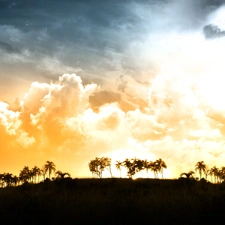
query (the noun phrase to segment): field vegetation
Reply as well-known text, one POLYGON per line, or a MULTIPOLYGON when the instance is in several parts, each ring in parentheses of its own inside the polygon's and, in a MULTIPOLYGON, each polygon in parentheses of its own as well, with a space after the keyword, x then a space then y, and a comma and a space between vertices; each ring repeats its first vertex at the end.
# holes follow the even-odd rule
POLYGON ((138 179, 134 180, 127 178, 83 179, 62 178, 51 181, 48 177, 45 181, 38 184, 26 183, 17 187, 8 187, 0 189, 0 216, 2 224, 110 224, 114 225, 147 224, 224 224, 225 218, 225 187, 224 183, 218 184, 212 184, 203 180, 197 181, 194 179, 182 178, 175 180, 145 179, 138 179))
MULTIPOLYGON (((82 179, 75 179, 71 178, 69 173, 64 173, 56 170, 54 163, 47 161, 43 167, 43 171, 34 176, 25 176, 28 171, 34 171, 24 167, 20 172, 22 179, 15 183, 2 179, 2 188, 0 188, 0 216, 2 224, 49 224, 105 224, 109 225, 156 224, 224 224, 225 218, 225 184, 222 178, 215 177, 212 173, 212 180, 217 181, 213 183, 203 178, 199 179, 194 177, 195 171, 183 172, 178 179, 147 178, 141 178, 133 180, 130 171, 138 172, 135 167, 142 169, 139 159, 131 159, 121 163, 121 166, 126 165, 129 160, 131 168, 127 167, 128 178, 102 178, 101 171, 97 174, 98 178, 82 179), (45 177, 42 181, 38 181, 39 176, 45 177), (55 177, 51 177, 54 171, 55 177)), ((207 167, 202 160, 201 162, 196 163, 195 170, 201 176, 210 174, 211 169, 207 173, 207 167)), ((110 164, 107 159, 103 164, 106 167, 102 168, 97 162, 100 158, 96 157, 97 169, 110 169, 110 164)), ((7 173, 3 173, 7 177, 15 177, 7 173)), ((96 167, 91 167, 89 162, 90 172, 96 167)), ((118 170, 121 168, 117 165, 118 170)))

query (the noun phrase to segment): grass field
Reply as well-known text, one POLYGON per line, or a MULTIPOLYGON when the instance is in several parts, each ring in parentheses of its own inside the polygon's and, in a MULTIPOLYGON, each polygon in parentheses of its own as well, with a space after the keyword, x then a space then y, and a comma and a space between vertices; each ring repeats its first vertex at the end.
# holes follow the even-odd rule
POLYGON ((129 179, 75 179, 68 178, 54 181, 47 180, 38 184, 26 184, 16 187, 9 187, 0 189, 0 220, 2 224, 75 224, 104 224, 106 225, 157 224, 224 224, 225 220, 225 184, 212 184, 205 181, 199 181, 183 179, 175 180, 139 179, 135 180, 129 179))

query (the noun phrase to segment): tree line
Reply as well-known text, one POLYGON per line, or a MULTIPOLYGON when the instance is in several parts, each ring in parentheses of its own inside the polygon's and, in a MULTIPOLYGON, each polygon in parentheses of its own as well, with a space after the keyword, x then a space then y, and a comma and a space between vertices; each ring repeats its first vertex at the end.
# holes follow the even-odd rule
MULTIPOLYGON (((154 172, 155 179, 159 177, 159 173, 161 173, 163 179, 163 170, 167 168, 167 166, 165 162, 160 158, 153 162, 154 161, 143 160, 136 158, 129 159, 127 158, 123 161, 116 161, 116 169, 120 171, 120 178, 121 176, 121 170, 123 166, 127 171, 127 175, 130 179, 131 178, 137 173, 144 170, 146 170, 147 174, 149 170, 154 172)), ((105 157, 96 157, 96 158, 90 161, 88 165, 89 167, 90 172, 100 178, 102 178, 102 174, 104 170, 108 170, 110 173, 111 177, 114 177, 112 176, 111 163, 111 158, 105 157)))
POLYGON ((207 180, 209 175, 211 177, 210 181, 216 183, 220 183, 225 181, 225 167, 223 166, 220 168, 214 166, 211 168, 207 166, 204 162, 205 161, 200 161, 196 163, 195 167, 195 171, 196 172, 192 171, 192 170, 187 173, 181 173, 180 177, 185 177, 189 179, 194 177, 195 172, 197 173, 199 174, 199 178, 200 180, 203 178, 207 180))
MULTIPOLYGON (((116 161, 115 168, 120 171, 120 178, 121 176, 121 171, 124 167, 127 171, 127 177, 131 178, 137 173, 141 171, 146 170, 147 175, 149 171, 153 172, 155 178, 159 178, 159 173, 163 179, 163 172, 167 167, 166 163, 160 158, 155 161, 142 160, 137 158, 128 159, 127 158, 123 161, 116 161)), ((218 183, 225 181, 225 165, 220 168, 215 166, 210 168, 202 161, 200 161, 195 164, 195 171, 192 170, 186 173, 186 172, 181 173, 180 176, 181 177, 189 179, 196 179, 196 180, 204 178, 206 181, 210 175, 211 177, 211 182, 218 183), (194 176, 195 173, 199 175, 199 177, 194 176)), ((102 173, 106 170, 110 172, 110 176, 113 177, 112 172, 111 158, 105 157, 97 157, 88 163, 89 169, 92 174, 97 176, 98 178, 102 178, 102 173)))
MULTIPOLYGON (((50 161, 47 161, 42 168, 35 166, 30 169, 27 165, 20 171, 19 176, 14 175, 11 173, 0 173, 0 187, 14 186, 28 182, 35 183, 39 182, 41 177, 43 181, 47 178, 50 179, 53 173, 57 176, 51 179, 61 179, 67 177, 71 177, 69 173, 64 173, 60 171, 56 171, 56 167, 54 163, 50 161)), ((129 159, 127 158, 123 161, 116 161, 115 168, 120 171, 120 177, 122 177, 121 174, 122 168, 125 168, 127 172, 127 177, 132 178, 136 174, 141 171, 145 170, 148 175, 149 170, 154 173, 154 178, 159 178, 159 173, 163 179, 163 172, 167 167, 166 163, 160 158, 154 161, 143 160, 136 158, 129 159)), ((202 161, 200 161, 195 164, 195 171, 192 170, 186 173, 184 172, 180 174, 180 177, 189 179, 201 179, 203 178, 207 180, 209 175, 211 178, 211 182, 217 183, 225 181, 225 165, 220 168, 215 166, 210 168, 202 161), (195 172, 199 173, 199 177, 194 177, 195 172)), ((108 171, 111 177, 113 177, 112 171, 111 158, 107 157, 96 157, 95 159, 91 160, 88 164, 90 172, 96 177, 101 178, 104 171, 108 171)))
POLYGON ((68 173, 64 173, 58 170, 59 171, 56 171, 56 167, 54 163, 50 161, 47 161, 43 166, 42 168, 35 166, 34 167, 30 169, 28 166, 24 166, 24 168, 20 171, 19 176, 14 175, 11 173, 1 173, 0 176, 0 187, 12 186, 16 186, 16 185, 25 183, 27 182, 36 183, 40 181, 40 177, 42 177, 42 180, 45 180, 46 178, 50 179, 52 174, 55 172, 55 175, 57 179, 63 178, 66 176, 70 177, 70 174, 68 173))

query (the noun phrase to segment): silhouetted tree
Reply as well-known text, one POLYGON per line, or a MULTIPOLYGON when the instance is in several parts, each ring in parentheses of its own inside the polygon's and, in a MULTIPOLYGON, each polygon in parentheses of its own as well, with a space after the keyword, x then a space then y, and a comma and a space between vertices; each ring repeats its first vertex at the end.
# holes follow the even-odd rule
POLYGON ((120 171, 120 179, 121 177, 121 169, 123 165, 124 164, 120 161, 116 161, 116 166, 115 164, 116 168, 117 169, 120 171))
POLYGON ((101 178, 101 175, 99 167, 99 158, 97 158, 95 159, 90 161, 88 164, 90 172, 94 175, 94 174, 98 176, 97 177, 101 178))
POLYGON ((4 187, 5 184, 4 179, 4 173, 2 174, 0 174, 0 183, 1 187, 4 187))
POLYGON ((196 173, 198 171, 200 176, 200 180, 202 176, 202 173, 205 173, 206 169, 206 163, 205 165, 204 161, 200 161, 196 163, 195 168, 196 173))
POLYGON ((190 171, 187 173, 181 173, 180 177, 183 177, 186 176, 184 177, 188 179, 193 178, 193 174, 196 173, 194 171, 190 171))
POLYGON ((47 161, 45 165, 44 166, 44 170, 47 174, 48 171, 49 176, 49 180, 50 178, 50 177, 53 171, 54 172, 56 169, 56 167, 54 163, 50 161, 47 161))
POLYGON ((111 177, 114 177, 112 176, 111 163, 111 158, 106 157, 102 157, 100 160, 100 163, 103 168, 104 171, 105 167, 109 172, 111 177))
POLYGON ((225 181, 225 167, 222 167, 219 171, 219 177, 221 182, 225 181))
POLYGON ((34 177, 34 181, 36 184, 36 179, 38 175, 39 177, 40 168, 39 168, 36 166, 34 166, 31 170, 32 176, 34 177))
POLYGON ((31 179, 32 175, 32 174, 28 166, 25 166, 20 172, 19 177, 20 181, 24 182, 23 183, 27 182, 31 179))
POLYGON ((210 175, 210 173, 211 173, 209 168, 208 167, 207 165, 204 173, 205 175, 205 179, 207 180, 208 179, 208 175, 210 175))
POLYGON ((160 158, 159 159, 155 161, 156 167, 159 173, 160 172, 162 175, 162 179, 163 177, 163 169, 166 169, 167 167, 166 163, 160 158))
POLYGON ((45 180, 46 174, 46 172, 44 166, 43 167, 40 171, 41 176, 42 174, 43 180, 45 180))
POLYGON ((135 168, 135 174, 145 169, 144 164, 144 160, 139 159, 135 158, 133 160, 133 165, 135 168))
POLYGON ((151 161, 144 160, 143 163, 143 167, 145 168, 147 175, 148 173, 148 171, 151 170, 151 166, 153 162, 151 161))
POLYGON ((54 174, 56 175, 56 179, 63 179, 67 176, 68 177, 70 177, 70 174, 66 172, 64 174, 62 171, 58 171, 54 174))
POLYGON ((130 160, 127 158, 123 161, 123 165, 126 169, 127 167, 127 175, 129 178, 133 178, 132 177, 135 173, 135 168, 134 168, 132 160, 130 160))
POLYGON ((5 173, 3 179, 7 186, 11 186, 13 183, 13 175, 10 173, 5 173))
POLYGON ((107 157, 104 157, 100 158, 96 157, 95 159, 90 161, 88 165, 89 165, 89 169, 91 173, 92 172, 93 176, 95 174, 100 178, 102 178, 102 174, 105 168, 106 169, 110 172, 110 174, 112 178, 111 165, 111 159, 107 157))
POLYGON ((140 160, 140 159, 135 158, 133 159, 125 159, 123 162, 123 166, 127 168, 127 175, 130 179, 131 178, 138 172, 139 172, 144 169, 144 160, 140 160))
POLYGON ((37 172, 38 181, 39 183, 39 179, 42 174, 42 170, 39 168, 38 167, 37 172))
POLYGON ((152 162, 148 165, 150 166, 150 170, 153 171, 155 178, 158 178, 158 174, 159 170, 158 164, 156 162, 152 162))
POLYGON ((210 169, 210 173, 211 173, 213 177, 214 175, 214 183, 218 182, 217 181, 218 171, 219 171, 217 167, 215 166, 210 169))

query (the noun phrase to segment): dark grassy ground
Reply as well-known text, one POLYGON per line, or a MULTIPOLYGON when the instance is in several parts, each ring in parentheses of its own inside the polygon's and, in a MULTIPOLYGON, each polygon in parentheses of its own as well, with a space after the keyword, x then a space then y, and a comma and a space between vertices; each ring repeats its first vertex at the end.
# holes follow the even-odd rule
POLYGON ((27 184, 17 187, 11 187, 0 189, 0 223, 5 225, 8 224, 74 224, 102 224, 106 225, 171 224, 225 224, 225 184, 211 184, 204 181, 172 180, 164 180, 142 179, 137 180, 123 179, 69 179, 50 181, 48 180, 39 184, 27 184))

